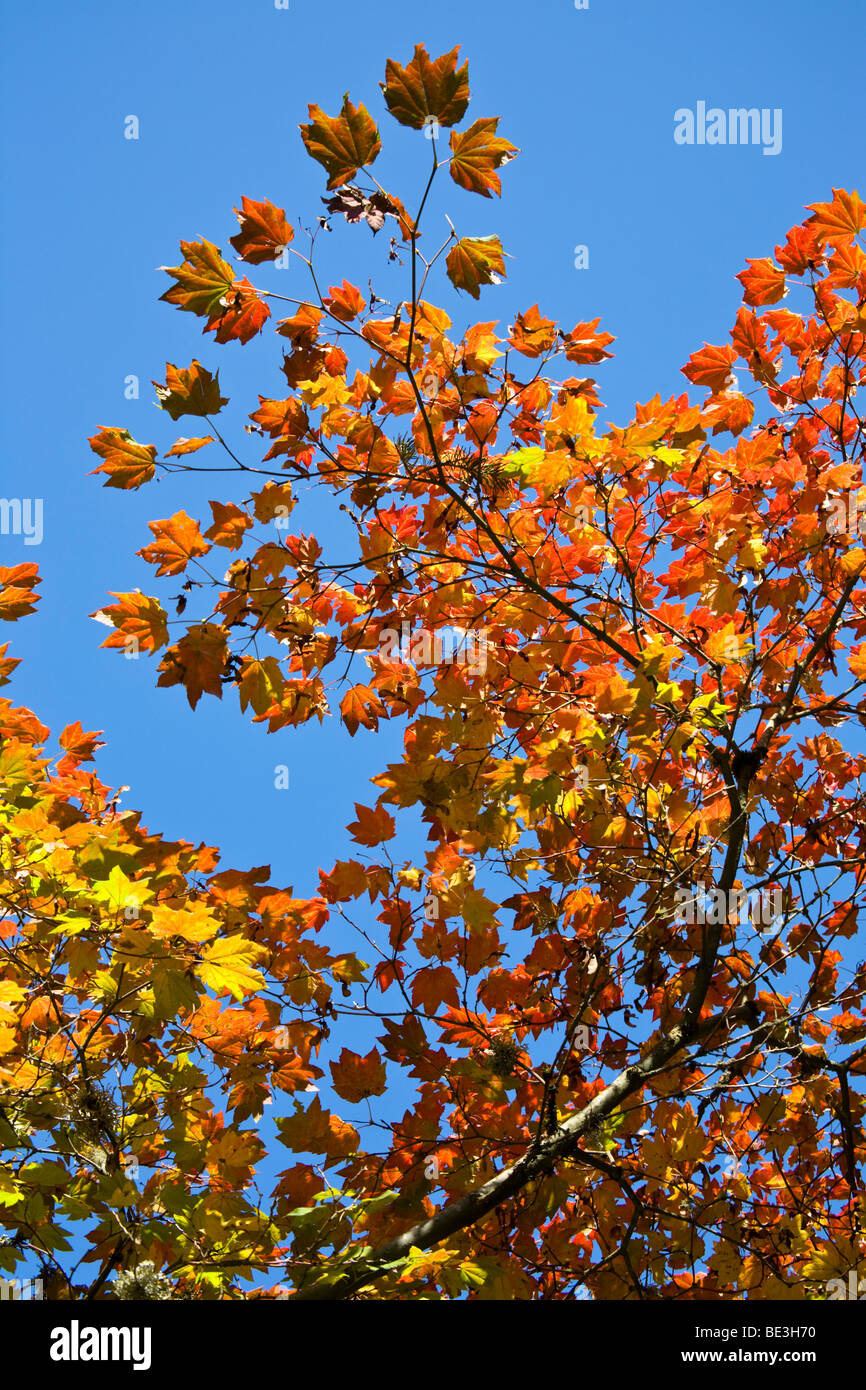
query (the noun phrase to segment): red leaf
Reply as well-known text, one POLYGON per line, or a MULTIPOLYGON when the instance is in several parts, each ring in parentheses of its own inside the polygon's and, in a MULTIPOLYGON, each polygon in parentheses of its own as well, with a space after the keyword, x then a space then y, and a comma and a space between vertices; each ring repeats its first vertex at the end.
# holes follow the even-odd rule
POLYGON ((323 301, 326 309, 333 315, 342 321, 347 322, 358 316, 365 308, 365 302, 359 290, 344 278, 341 287, 329 286, 329 294, 323 301))

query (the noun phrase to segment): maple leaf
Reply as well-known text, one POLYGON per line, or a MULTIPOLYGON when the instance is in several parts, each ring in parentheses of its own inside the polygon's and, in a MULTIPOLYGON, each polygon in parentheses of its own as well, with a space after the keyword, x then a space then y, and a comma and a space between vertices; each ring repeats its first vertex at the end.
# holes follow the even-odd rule
POLYGON ((234 209, 239 221, 241 230, 229 240, 241 258, 250 263, 256 264, 277 259, 294 238, 294 230, 287 221, 283 210, 275 207, 267 200, 258 201, 242 196, 242 210, 234 209))
POLYGON ((260 660, 245 656, 242 662, 242 673, 239 685, 239 694, 241 710, 251 706, 255 714, 262 715, 279 701, 284 691, 285 683, 279 664, 274 657, 268 656, 260 660))
POLYGON ((473 298, 478 299, 482 285, 500 283, 500 278, 506 276, 501 242, 496 236, 484 238, 460 238, 446 257, 447 272, 453 285, 469 293, 473 298))
POLYGON ((214 517, 214 523, 204 534, 214 543, 233 550, 240 548, 245 532, 253 526, 252 519, 239 507, 234 503, 224 504, 212 499, 209 503, 214 517))
POLYGON ((161 406, 175 420, 184 415, 206 416, 218 413, 229 400, 220 396, 218 372, 213 376, 194 358, 191 367, 182 370, 169 363, 166 364, 166 385, 153 382, 161 406))
POLYGON ((816 227, 798 226, 788 231, 785 246, 775 246, 775 257, 781 267, 790 273, 800 275, 812 265, 816 266, 823 260, 822 243, 823 239, 816 227))
POLYGON ((228 295, 234 283, 234 273, 231 267, 222 257, 220 250, 206 239, 201 242, 180 242, 180 247, 184 260, 179 267, 158 267, 175 278, 176 283, 159 298, 164 301, 199 315, 212 315, 217 312, 224 297, 228 295))
POLYGON ((155 537, 155 541, 137 552, 149 563, 157 565, 157 576, 180 573, 185 570, 190 559, 207 554, 211 547, 201 534, 197 522, 181 510, 169 518, 148 523, 155 537))
POLYGON ((324 306, 331 314, 342 321, 349 322, 365 309, 365 302, 358 288, 344 279, 340 287, 330 286, 328 295, 324 299, 324 306))
POLYGON ((41 582, 37 564, 23 564, 12 568, 0 567, 0 620, 12 621, 35 611, 35 607, 41 596, 34 592, 35 585, 41 582))
POLYGON ((453 126, 461 120, 469 104, 468 62, 457 68, 459 46, 431 61, 424 45, 416 45, 413 58, 405 68, 390 58, 386 62, 386 81, 380 84, 390 113, 402 124, 418 130, 424 129, 432 121, 444 126, 453 126))
POLYGON ((310 122, 300 127, 303 142, 310 156, 323 165, 329 175, 327 187, 333 189, 352 181, 359 169, 375 161, 381 147, 379 133, 374 121, 363 104, 356 108, 350 101, 346 92, 339 117, 329 117, 315 103, 308 106, 310 122))
MULTIPOLYGON (((12 658, 6 656, 8 649, 8 644, 2 644, 0 647, 0 686, 8 684, 11 673, 20 663, 20 659, 12 658)), ((0 592, 0 619, 2 619, 2 592, 0 592)))
POLYGON ((497 136, 498 118, 478 119, 464 132, 452 132, 450 138, 451 158, 449 166, 451 177, 459 186, 487 197, 495 193, 501 196, 501 182, 496 170, 520 153, 517 148, 504 138, 497 136))
POLYGON ((164 458, 178 457, 197 451, 214 440, 212 436, 191 438, 180 437, 166 453, 164 458))
POLYGON ((448 1008, 445 1012, 447 1021, 441 1025, 442 1040, 461 1046, 473 1048, 486 1044, 490 1038, 490 1032, 486 1015, 477 1013, 461 1008, 448 1008))
POLYGON ((120 602, 104 607, 89 616, 112 627, 117 631, 103 641, 102 647, 124 648, 131 639, 137 648, 152 652, 168 642, 167 617, 162 607, 156 599, 135 591, 130 593, 111 593, 120 602))
POLYGON ((581 363, 592 363, 599 362, 613 355, 606 351, 607 345, 615 340, 612 334, 596 332, 600 321, 597 317, 594 321, 578 323, 571 332, 563 337, 566 358, 570 361, 581 363))
POLYGON ((343 721, 350 734, 354 735, 359 726, 376 729, 378 725, 378 719, 384 715, 384 708, 371 688, 364 685, 356 685, 349 690, 341 702, 340 710, 343 721))
POLYGON ((204 949, 200 963, 196 967, 196 972, 203 984, 217 993, 228 992, 239 1001, 249 994, 264 987, 264 978, 254 965, 265 954, 262 946, 239 937, 224 937, 215 941, 204 949))
POLYGON ((327 875, 320 871, 322 895, 329 901, 340 901, 358 897, 369 890, 372 901, 375 897, 375 886, 371 884, 363 865, 353 861, 338 861, 331 873, 327 875))
POLYGON ((524 314, 518 314, 514 325, 509 334, 509 342, 517 351, 530 358, 535 358, 550 350, 554 346, 557 336, 556 324, 540 315, 537 303, 524 314))
POLYGON ((96 732, 85 733, 80 722, 76 721, 64 728, 59 737, 60 746, 66 751, 67 757, 63 759, 63 764, 70 766, 83 762, 93 760, 96 749, 105 745, 96 732))
POLYGON ((835 245, 842 240, 847 240, 857 235, 866 225, 866 207, 856 190, 849 193, 843 189, 833 188, 833 201, 808 205, 813 214, 807 225, 826 240, 835 245))
POLYGON ((694 383, 709 386, 714 395, 725 389, 731 378, 733 365, 737 358, 737 354, 733 348, 726 346, 712 346, 705 344, 703 349, 691 355, 682 371, 694 383))
POLYGON ((188 631, 180 641, 168 649, 159 667, 160 673, 157 685, 168 686, 180 683, 184 685, 190 706, 194 709, 204 692, 223 698, 221 678, 226 666, 227 644, 225 631, 215 624, 203 623, 188 631))
POLYGON ((127 430, 101 426, 99 432, 88 439, 89 447, 105 461, 92 472, 108 474, 105 485, 125 489, 136 489, 153 478, 155 471, 156 445, 139 445, 127 430))
POLYGON ((769 258, 747 259, 748 270, 739 273, 736 278, 740 280, 744 288, 744 297, 746 304, 759 305, 776 303, 783 298, 786 292, 786 283, 784 271, 779 269, 769 258))
POLYGON ((749 570, 764 570, 766 559, 770 549, 760 537, 751 537, 741 546, 737 554, 737 563, 741 568, 749 570))
POLYGON ((220 924, 210 911, 206 904, 198 902, 181 908, 174 908, 160 904, 153 911, 148 927, 155 935, 168 938, 177 937, 187 942, 198 943, 210 940, 218 933, 220 924))
POLYGON ((413 1004, 417 1007, 422 1007, 432 1014, 436 1013, 443 1003, 457 1008, 459 1001, 457 983, 454 974, 446 965, 436 967, 428 967, 420 970, 413 980, 411 993, 413 1004))
POLYGON ((334 1089, 341 1098, 353 1103, 358 1103, 367 1097, 383 1094, 387 1085, 386 1066, 375 1047, 363 1057, 344 1047, 337 1062, 331 1062, 330 1067, 334 1089))
POLYGON ((727 431, 734 435, 740 434, 753 421, 755 410, 754 401, 739 393, 726 392, 724 396, 712 398, 702 411, 701 418, 703 424, 712 428, 714 434, 727 431))
POLYGON ((470 370, 485 372, 491 368, 496 360, 503 355, 495 345, 501 341, 492 331, 496 322, 474 324, 466 333, 463 341, 464 361, 470 370))
POLYGON ((277 484, 269 481, 260 492, 253 492, 250 497, 253 502, 254 514, 258 520, 263 522, 272 521, 274 517, 287 518, 296 503, 292 495, 291 483, 277 484))
POLYGON ((396 828, 394 819, 381 805, 374 810, 355 802, 355 808, 358 819, 347 826, 354 840, 368 846, 375 846, 393 837, 396 828))
POLYGON ((237 340, 244 344, 259 333, 271 314, 269 306, 245 277, 235 280, 230 290, 220 298, 205 327, 204 332, 215 330, 215 341, 219 344, 237 340))
POLYGON ((297 1103, 293 1116, 278 1118, 275 1122, 281 1142, 294 1152, 301 1153, 315 1152, 324 1154, 329 1163, 346 1158, 358 1151, 359 1134, 352 1125, 323 1109, 317 1096, 313 1100, 306 1108, 297 1103))

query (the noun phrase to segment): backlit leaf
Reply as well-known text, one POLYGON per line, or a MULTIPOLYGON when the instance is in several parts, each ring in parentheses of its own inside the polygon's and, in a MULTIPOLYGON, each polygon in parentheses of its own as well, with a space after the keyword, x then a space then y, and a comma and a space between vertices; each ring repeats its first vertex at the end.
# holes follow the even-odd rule
POLYGON ((224 405, 228 404, 228 400, 220 395, 218 373, 213 376, 194 358, 191 367, 182 370, 169 363, 166 364, 166 384, 153 383, 162 408, 175 420, 184 415, 206 416, 218 413, 224 405))
POLYGON ((223 937, 206 947, 196 971, 204 985, 218 993, 227 991, 237 1000, 264 987, 264 978, 255 966, 265 952, 261 946, 238 937, 223 937))
POLYGON ((443 126, 453 126, 461 120, 469 103, 468 62, 457 68, 459 46, 431 61, 424 45, 416 45, 413 58, 405 68, 390 58, 386 65, 386 81, 380 84, 390 113, 402 124, 421 131, 432 120, 443 126))
POLYGON ((308 153, 324 167, 329 175, 327 187, 331 189, 352 181, 359 169, 373 162, 382 148, 376 124, 363 104, 356 108, 346 93, 339 117, 329 117, 318 105, 309 105, 309 123, 300 127, 302 138, 308 153))
POLYGON ((492 236, 484 238, 461 238, 449 252, 446 258, 447 271, 452 284, 458 289, 464 290, 478 300, 481 287, 491 283, 496 284, 506 275, 502 247, 498 237, 492 236))
POLYGON ((487 197, 501 193, 501 182, 496 170, 514 157, 519 151, 513 144, 496 134, 498 118, 476 120, 465 132, 452 132, 450 138, 451 158, 449 166, 451 177, 459 186, 487 197))
POLYGON ((294 238, 294 230, 287 221, 283 210, 275 207, 268 200, 258 201, 242 196, 242 210, 235 209, 242 230, 229 240, 239 255, 246 261, 253 264, 275 260, 294 238))

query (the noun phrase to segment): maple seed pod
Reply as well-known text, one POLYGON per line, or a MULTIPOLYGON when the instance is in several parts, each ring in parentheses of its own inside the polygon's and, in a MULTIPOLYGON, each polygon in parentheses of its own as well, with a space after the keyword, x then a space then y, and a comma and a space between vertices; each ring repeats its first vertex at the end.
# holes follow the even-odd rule
POLYGON ((120 1300, 145 1301, 163 1301, 172 1299, 172 1285, 166 1276, 157 1273, 155 1266, 152 1261, 143 1261, 134 1270, 124 1271, 117 1275, 112 1286, 115 1297, 120 1300))
POLYGON ((490 1051, 491 1056, 489 1066, 493 1074, 502 1077, 510 1076, 513 1072, 519 1057, 519 1049, 513 1039, 494 1039, 490 1051))
POLYGON ((77 1113, 78 1127, 84 1132, 95 1134, 101 1132, 114 1133, 119 1117, 119 1109, 111 1095, 106 1089, 92 1084, 80 1092, 77 1101, 77 1113))

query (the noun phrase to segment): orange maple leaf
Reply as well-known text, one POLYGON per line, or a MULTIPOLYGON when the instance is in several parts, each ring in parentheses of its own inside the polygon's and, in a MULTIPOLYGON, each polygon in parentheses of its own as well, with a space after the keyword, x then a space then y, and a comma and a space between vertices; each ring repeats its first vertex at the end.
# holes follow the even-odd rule
POLYGON ((94 474, 104 473, 108 476, 105 485, 123 489, 136 489, 153 478, 155 471, 156 445, 139 445, 127 430, 101 426, 99 432, 87 440, 91 448, 105 461, 94 470, 94 474))
POLYGON ((346 93, 339 117, 329 117, 318 105, 310 104, 308 108, 310 123, 299 127, 308 154, 324 166, 329 175, 327 189, 333 189, 352 180, 360 169, 375 160, 381 148, 379 132, 370 114, 363 104, 356 108, 346 93))
POLYGON ((393 837, 396 826, 394 818, 381 806, 372 809, 355 802, 355 808, 358 819, 346 826, 352 834, 352 838, 357 842, 372 847, 393 837))
POLYGON ((360 684, 352 687, 341 701, 340 710, 343 721, 350 734, 354 735, 360 725, 377 730, 379 718, 385 715, 384 707, 370 687, 360 684))
POLYGON ((183 511, 179 511, 169 518, 148 523, 156 539, 137 553, 149 563, 158 565, 157 576, 177 574, 184 571, 190 559, 207 554, 211 547, 201 534, 197 522, 183 511))
POLYGON ((234 209, 240 223, 241 231, 230 239, 240 257, 250 263, 255 264, 276 259, 294 238, 294 230, 286 219, 285 212, 268 201, 258 201, 242 196, 242 210, 234 209))
POLYGON ((386 81, 380 84, 390 113, 403 125, 420 130, 434 122, 440 125, 453 126, 461 120, 469 104, 468 62, 457 68, 459 46, 431 61, 424 45, 416 45, 413 58, 405 68, 390 58, 386 64, 386 81))
POLYGON ((364 1057, 344 1047, 337 1062, 329 1063, 335 1092, 342 1098, 352 1103, 358 1103, 367 1097, 383 1094, 387 1085, 386 1064, 382 1060, 378 1051, 374 1048, 364 1057))
POLYGON ((496 135, 499 118, 478 119, 464 132, 452 132, 450 139, 451 157, 449 168, 452 179, 461 187, 488 197, 501 194, 501 182, 496 170, 519 154, 517 147, 507 140, 496 135))

